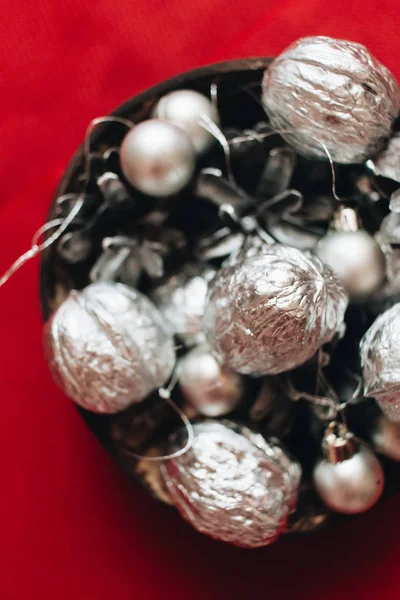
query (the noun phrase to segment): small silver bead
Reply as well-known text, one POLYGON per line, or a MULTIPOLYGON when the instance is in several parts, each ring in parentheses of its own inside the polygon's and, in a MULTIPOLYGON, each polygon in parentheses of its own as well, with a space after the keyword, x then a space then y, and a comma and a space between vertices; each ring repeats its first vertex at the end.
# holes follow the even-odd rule
POLYGON ((157 197, 166 197, 174 194, 181 190, 190 180, 194 173, 195 165, 195 154, 193 146, 189 138, 185 132, 174 124, 154 119, 151 119, 133 127, 125 137, 121 145, 120 158, 122 170, 127 180, 140 191, 149 195, 157 197))
POLYGON ((216 139, 201 125, 201 117, 205 116, 215 123, 219 124, 219 118, 217 109, 207 97, 197 91, 191 90, 176 90, 162 97, 158 102, 153 111, 153 117, 162 120, 172 122, 184 130, 187 134, 192 142, 197 154, 202 154, 209 149, 216 139))

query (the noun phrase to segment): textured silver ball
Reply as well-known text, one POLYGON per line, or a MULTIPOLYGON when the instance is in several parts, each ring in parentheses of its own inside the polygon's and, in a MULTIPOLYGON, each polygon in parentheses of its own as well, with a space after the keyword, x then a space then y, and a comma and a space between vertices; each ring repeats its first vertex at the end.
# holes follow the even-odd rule
POLYGON ((361 341, 360 347, 364 386, 364 395, 375 398, 384 414, 391 421, 400 423, 400 302, 378 317, 366 333, 361 341))
POLYGON ((219 360, 233 370, 243 374, 262 375, 279 373, 293 369, 310 359, 321 346, 332 339, 342 326, 348 299, 345 291, 332 271, 315 256, 308 256, 296 249, 276 244, 263 248, 256 254, 239 259, 237 263, 228 265, 220 270, 211 288, 204 320, 204 329, 211 347, 219 360))
POLYGON ((116 413, 142 400, 150 393, 164 384, 174 368, 175 358, 173 339, 165 330, 162 319, 156 308, 145 296, 121 284, 109 283, 95 283, 80 291, 72 291, 45 326, 44 337, 46 356, 54 378, 67 395, 83 408, 98 413, 116 413))
MULTIPOLYGON (((294 511, 301 472, 299 465, 288 457, 278 445, 269 443, 249 430, 226 421, 206 421, 194 425, 194 440, 192 448, 184 455, 166 462, 162 467, 162 474, 172 501, 181 514, 197 530, 216 539, 239 546, 253 548, 268 545, 275 541, 284 530, 290 513, 294 511)), ((182 435, 178 434, 171 439, 169 450, 173 451, 182 445, 182 435)))
POLYGON ((232 411, 239 403, 243 396, 244 390, 244 383, 241 376, 221 365, 212 354, 207 345, 201 345, 189 351, 179 364, 179 382, 182 392, 189 403, 196 408, 199 413, 207 417, 219 417, 232 411))
POLYGON ((307 156, 327 159, 326 153, 318 140, 326 146, 334 161, 341 163, 360 163, 379 153, 391 133, 393 123, 398 114, 400 106, 400 92, 398 83, 390 71, 374 58, 366 48, 357 43, 318 36, 300 39, 275 59, 265 74, 262 83, 262 101, 273 128, 277 130, 294 130, 294 133, 283 133, 283 137, 301 153, 307 156))
POLYGON ((205 338, 202 327, 207 295, 210 283, 214 277, 216 272, 213 268, 193 263, 187 263, 180 272, 169 278, 166 282, 155 289, 151 294, 151 298, 164 317, 172 333, 177 335, 189 346, 204 342, 205 338))
POLYGON ((378 500, 383 492, 384 484, 384 474, 380 463, 372 451, 365 446, 360 446, 359 450, 350 458, 334 464, 323 458, 316 466, 314 470, 314 483, 319 494, 326 505, 334 511, 345 514, 357 514, 369 510, 378 500))
POLYGON ((379 245, 372 236, 362 229, 357 231, 342 231, 330 232, 319 241, 315 251, 319 258, 335 272, 351 299, 356 300, 370 296, 383 284, 386 274, 385 257, 379 245))
POLYGON ((195 154, 193 146, 188 136, 183 130, 171 123, 154 119, 143 122, 131 129, 122 142, 120 154, 121 168, 127 180, 136 188, 143 193, 157 197, 167 197, 180 191, 192 178, 195 168, 195 154))
POLYGON ((216 139, 201 125, 201 118, 203 115, 218 125, 219 118, 217 109, 207 97, 197 91, 191 90, 176 90, 162 97, 157 103, 153 112, 153 117, 162 120, 171 122, 183 129, 191 140, 197 154, 202 154, 209 149, 216 139))
POLYGON ((372 441, 376 451, 396 461, 400 461, 400 424, 391 422, 382 414, 376 421, 372 435, 372 441))

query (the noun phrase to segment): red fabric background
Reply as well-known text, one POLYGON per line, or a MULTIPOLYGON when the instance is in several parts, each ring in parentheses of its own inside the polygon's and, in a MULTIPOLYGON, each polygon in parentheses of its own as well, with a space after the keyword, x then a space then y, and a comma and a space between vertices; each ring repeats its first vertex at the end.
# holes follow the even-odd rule
MULTIPOLYGON (((1 466, 0 519, 1 525, 0 600, 183 599, 245 598, 351 600, 399 599, 400 589, 397 566, 400 559, 399 498, 394 498, 344 527, 303 538, 283 539, 273 547, 255 551, 245 551, 214 542, 194 533, 178 516, 148 498, 146 494, 127 481, 96 442, 71 405, 51 381, 41 352, 41 320, 38 303, 38 261, 31 263, 0 292, 1 406, 0 446, 1 466)), ((332 1, 312 0, 272 0, 257 3, 244 0, 114 0, 13 0, 2 5, 1 35, 0 154, 0 272, 28 245, 33 231, 44 221, 52 194, 73 151, 82 139, 88 121, 107 112, 136 92, 180 71, 215 61, 249 55, 270 55, 281 51, 291 40, 306 34, 325 34, 363 42, 400 77, 397 0, 332 1)))

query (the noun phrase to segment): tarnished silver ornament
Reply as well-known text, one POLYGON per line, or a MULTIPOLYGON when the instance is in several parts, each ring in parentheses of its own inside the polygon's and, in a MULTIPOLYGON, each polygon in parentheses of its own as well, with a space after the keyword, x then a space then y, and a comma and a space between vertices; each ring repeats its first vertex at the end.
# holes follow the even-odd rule
MULTIPOLYGON (((253 548, 268 545, 275 541, 285 529, 288 517, 295 507, 301 470, 297 462, 291 459, 276 442, 269 442, 246 428, 227 421, 210 421, 193 424, 194 439, 192 448, 184 454, 165 463, 162 467, 162 474, 172 502, 186 520, 199 531, 216 539, 242 547, 253 548)), ((171 438, 169 452, 181 446, 181 434, 171 438)))
POLYGON ((387 418, 394 422, 400 422, 400 303, 398 303, 378 317, 366 333, 361 341, 360 348, 364 382, 364 395, 374 398, 387 418))
POLYGON ((151 294, 151 298, 166 320, 171 332, 179 336, 187 345, 194 345, 205 340, 202 330, 202 323, 209 283, 215 277, 215 269, 195 263, 188 263, 176 274, 171 276, 166 282, 155 289, 151 294))
POLYGON ((398 114, 400 106, 400 91, 398 83, 392 73, 371 55, 362 44, 321 36, 301 38, 275 59, 264 75, 262 86, 262 101, 273 128, 283 132, 283 137, 305 156, 327 159, 324 144, 334 161, 341 163, 360 163, 374 156, 382 149, 392 130, 393 123, 398 114))
POLYGON ((204 329, 211 347, 220 361, 239 373, 257 375, 275 374, 292 369, 306 362, 323 344, 328 342, 341 329, 348 300, 346 292, 333 272, 315 256, 308 256, 296 249, 281 245, 263 246, 260 251, 240 257, 220 270, 211 288, 204 319, 204 329))
POLYGON ((241 376, 220 364, 212 354, 207 344, 203 344, 192 349, 180 360, 178 369, 180 387, 186 399, 201 414, 208 417, 216 417, 224 415, 232 411, 239 403, 243 396, 244 390, 244 382, 241 376))
POLYGON ((90 285, 81 291, 72 290, 45 326, 44 337, 46 356, 54 378, 67 395, 85 409, 99 413, 114 413, 142 400, 151 392, 164 384, 172 372, 175 362, 175 354, 172 336, 166 331, 162 318, 154 305, 140 293, 120 284, 102 282, 90 285))

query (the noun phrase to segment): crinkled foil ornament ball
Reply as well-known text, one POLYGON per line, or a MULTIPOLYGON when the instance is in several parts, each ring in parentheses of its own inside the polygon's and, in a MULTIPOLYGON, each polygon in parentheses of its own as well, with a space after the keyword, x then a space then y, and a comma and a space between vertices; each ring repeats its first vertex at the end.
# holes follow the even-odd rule
POLYGON ((212 286, 205 313, 204 328, 209 342, 219 360, 233 370, 243 374, 260 375, 274 374, 290 370, 310 359, 321 346, 329 341, 341 329, 348 301, 347 294, 337 278, 328 267, 315 256, 308 256, 296 249, 274 243, 255 254, 238 259, 236 263, 227 265, 220 270, 212 286))
POLYGON ((283 137, 301 153, 309 157, 326 158, 325 145, 334 161, 341 163, 361 163, 377 154, 383 147, 391 134, 393 123, 400 110, 400 91, 398 83, 392 73, 371 55, 362 44, 321 36, 304 38, 297 41, 275 59, 264 75, 262 100, 273 129, 283 131, 283 137))
POLYGON ((386 417, 392 422, 400 422, 400 302, 378 317, 362 339, 360 347, 364 382, 364 392, 366 396, 375 398, 386 417))
MULTIPOLYGON (((246 548, 254 548, 272 544, 284 530, 289 516, 295 507, 298 487, 301 474, 300 466, 294 461, 277 445, 266 441, 246 428, 226 421, 210 421, 194 424, 194 445, 186 454, 166 462, 162 468, 162 474, 172 502, 186 520, 199 531, 216 539, 246 548)), ((181 434, 176 434, 170 441, 169 450, 173 451, 181 446, 181 434)))
POLYGON ((44 337, 46 356, 54 378, 67 395, 83 408, 98 413, 116 413, 142 400, 151 392, 164 384, 172 372, 175 362, 175 352, 172 336, 167 332, 162 319, 154 305, 143 295, 122 284, 108 283, 95 283, 80 291, 72 291, 45 326, 44 337))

